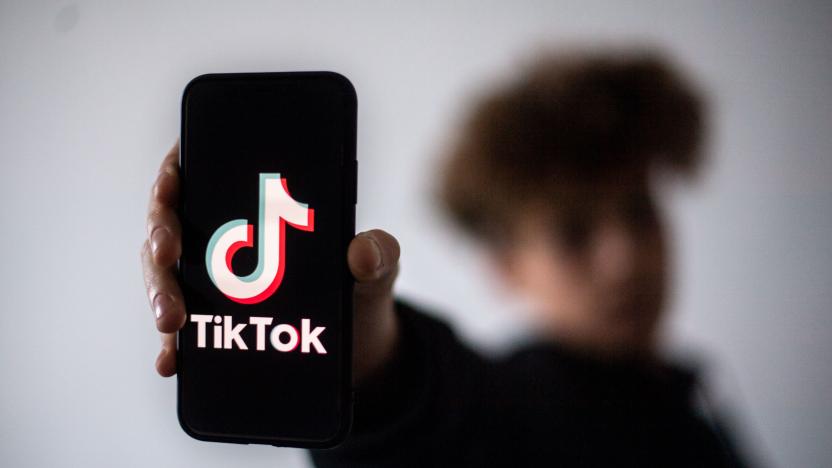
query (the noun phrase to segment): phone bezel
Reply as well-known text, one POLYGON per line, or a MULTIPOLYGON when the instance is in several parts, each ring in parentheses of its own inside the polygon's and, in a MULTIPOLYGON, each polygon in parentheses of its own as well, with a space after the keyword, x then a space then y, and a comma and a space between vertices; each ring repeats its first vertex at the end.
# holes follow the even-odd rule
MULTIPOLYGON (((217 73, 198 75, 187 84, 182 93, 179 166, 182 193, 187 184, 188 150, 187 146, 188 100, 192 86, 206 81, 241 80, 330 80, 337 84, 344 96, 347 108, 345 112, 342 167, 341 175, 344 179, 342 201, 343 218, 341 247, 343 262, 342 330, 340 330, 342 347, 339 351, 342 357, 340 372, 341 378, 339 395, 341 412, 341 417, 333 434, 320 440, 287 436, 241 436, 230 434, 200 432, 189 426, 183 414, 183 408, 186 404, 182 390, 182 375, 187 373, 183 352, 179 344, 179 332, 177 337, 177 416, 182 429, 193 438, 204 441, 248 444, 252 443, 304 448, 330 448, 342 442, 346 437, 352 424, 352 406, 354 393, 352 389, 352 367, 353 279, 349 271, 346 258, 347 247, 355 234, 355 213, 357 186, 356 130, 357 120, 357 97, 354 86, 344 75, 330 71, 291 71, 287 72, 217 73)), ((178 208, 180 216, 185 199, 181 196, 178 208)), ((177 262, 177 273, 179 281, 183 281, 181 270, 177 262)))

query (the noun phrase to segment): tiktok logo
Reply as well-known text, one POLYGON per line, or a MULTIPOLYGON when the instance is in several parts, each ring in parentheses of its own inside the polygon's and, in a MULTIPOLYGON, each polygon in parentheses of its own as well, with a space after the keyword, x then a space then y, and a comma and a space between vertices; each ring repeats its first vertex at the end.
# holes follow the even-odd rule
POLYGON ((280 177, 280 173, 261 173, 259 183, 258 258, 256 268, 251 274, 241 277, 232 272, 232 258, 240 248, 253 246, 253 226, 245 219, 238 219, 227 222, 218 228, 211 237, 207 247, 205 259, 208 274, 214 285, 226 296, 233 301, 244 304, 254 304, 264 301, 276 291, 282 280, 285 269, 285 224, 304 231, 314 231, 314 211, 305 204, 295 201, 289 193, 286 179, 280 177))

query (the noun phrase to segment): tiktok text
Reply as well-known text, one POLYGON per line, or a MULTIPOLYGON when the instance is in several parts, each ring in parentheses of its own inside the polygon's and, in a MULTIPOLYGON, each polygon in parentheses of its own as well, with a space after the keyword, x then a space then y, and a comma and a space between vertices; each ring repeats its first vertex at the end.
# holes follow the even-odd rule
MULTIPOLYGON (((273 317, 250 317, 248 324, 242 323, 234 324, 231 316, 207 315, 191 314, 191 322, 197 323, 197 348, 206 348, 206 335, 208 324, 213 322, 213 338, 212 346, 216 349, 234 349, 247 350, 249 349, 241 334, 248 325, 253 325, 255 329, 255 350, 260 351, 266 350, 266 329, 273 324, 273 317)), ((300 332, 292 325, 283 323, 275 325, 269 333, 269 342, 274 349, 280 352, 290 352, 296 349, 299 343, 301 353, 310 353, 313 348, 316 354, 327 354, 326 350, 319 339, 319 335, 324 331, 326 327, 319 327, 311 328, 310 319, 303 318, 301 322, 301 328, 300 332)))

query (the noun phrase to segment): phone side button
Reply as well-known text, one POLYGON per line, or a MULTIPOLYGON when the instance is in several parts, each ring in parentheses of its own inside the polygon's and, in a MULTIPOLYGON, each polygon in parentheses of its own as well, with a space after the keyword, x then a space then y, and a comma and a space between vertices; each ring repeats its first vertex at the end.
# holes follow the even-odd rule
POLYGON ((357 205, 357 187, 358 165, 358 161, 354 159, 352 166, 353 166, 352 183, 352 195, 353 203, 357 205))

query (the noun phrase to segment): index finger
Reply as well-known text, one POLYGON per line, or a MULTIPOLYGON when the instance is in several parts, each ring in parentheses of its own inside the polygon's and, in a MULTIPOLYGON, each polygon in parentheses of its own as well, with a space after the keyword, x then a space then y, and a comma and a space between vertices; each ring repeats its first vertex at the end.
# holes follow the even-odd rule
POLYGON ((150 210, 158 209, 160 205, 164 207, 175 207, 178 199, 179 185, 179 152, 180 148, 179 139, 176 142, 163 159, 159 169, 159 173, 151 193, 150 210))

